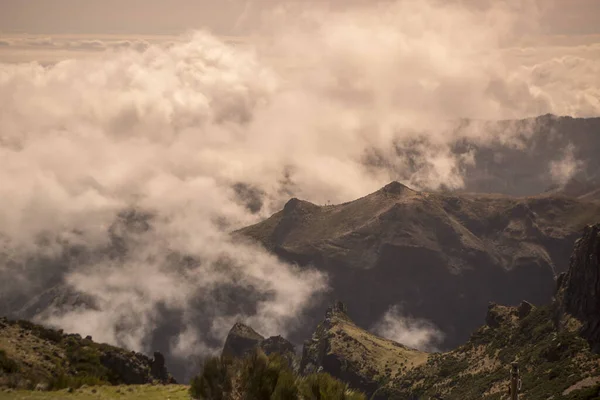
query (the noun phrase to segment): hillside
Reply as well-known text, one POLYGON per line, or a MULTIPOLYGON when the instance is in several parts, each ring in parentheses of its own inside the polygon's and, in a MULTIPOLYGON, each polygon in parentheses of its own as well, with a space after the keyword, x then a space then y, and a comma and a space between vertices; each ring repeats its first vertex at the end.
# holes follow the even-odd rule
MULTIPOLYGON (((256 241, 286 261, 313 266, 328 273, 332 290, 327 301, 339 299, 349 306, 359 326, 371 327, 391 306, 402 305, 406 313, 430 320, 446 334, 444 348, 453 348, 465 342, 472 331, 478 327, 490 301, 515 306, 524 298, 535 304, 546 304, 552 299, 555 274, 565 271, 574 241, 583 227, 600 219, 600 202, 549 194, 526 198, 514 198, 500 195, 428 193, 415 191, 394 181, 380 190, 358 200, 336 206, 320 206, 297 199, 290 200, 281 211, 264 221, 236 232, 237 237, 256 241)), ((322 305, 311 317, 313 326, 325 310, 322 305)))
POLYGON ((311 339, 305 342, 301 362, 301 371, 306 374, 321 370, 347 383, 352 387, 365 393, 370 397, 375 391, 391 377, 407 372, 427 362, 429 354, 410 348, 398 343, 374 335, 358 327, 349 317, 345 305, 338 302, 328 309, 324 321, 319 324, 311 339))
POLYGON ((12 321, 2 318, 0 322, 0 387, 10 387, 20 389, 50 389, 75 388, 85 385, 121 384, 176 383, 166 370, 164 357, 159 353, 155 353, 152 359, 144 355, 105 344, 95 343, 91 337, 83 338, 76 334, 68 334, 24 321, 12 321))

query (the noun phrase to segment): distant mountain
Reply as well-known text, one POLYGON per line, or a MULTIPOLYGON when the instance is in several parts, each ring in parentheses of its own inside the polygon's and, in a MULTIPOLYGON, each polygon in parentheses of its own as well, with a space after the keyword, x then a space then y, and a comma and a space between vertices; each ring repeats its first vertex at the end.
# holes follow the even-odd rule
MULTIPOLYGON (((516 196, 529 196, 539 194, 556 185, 562 185, 569 179, 573 178, 583 182, 600 182, 600 159, 597 155, 600 151, 600 118, 583 118, 561 117, 550 114, 534 118, 493 122, 465 120, 456 126, 455 134, 462 139, 455 140, 452 151, 456 155, 464 155, 473 154, 472 163, 464 163, 464 192, 499 193, 516 196)), ((415 170, 421 166, 418 161, 420 156, 419 151, 415 152, 410 141, 398 143, 399 155, 412 158, 415 170)), ((405 175, 398 178, 408 178, 413 171, 407 171, 405 175)))
MULTIPOLYGON (((328 300, 340 299, 353 311, 356 322, 362 326, 373 326, 391 306, 399 305, 408 315, 429 319, 446 334, 444 348, 452 348, 464 342, 478 325, 490 301, 516 306, 524 297, 535 304, 547 304, 553 296, 555 275, 566 270, 573 243, 584 225, 600 221, 600 203, 590 200, 548 195, 520 198, 497 195, 417 192, 397 182, 393 182, 380 190, 358 200, 335 206, 320 206, 297 199, 290 200, 282 210, 263 222, 236 232, 237 238, 255 240, 285 261, 312 266, 328 273, 332 290, 328 300)), ((311 315, 315 324, 324 310, 322 306, 311 315)))

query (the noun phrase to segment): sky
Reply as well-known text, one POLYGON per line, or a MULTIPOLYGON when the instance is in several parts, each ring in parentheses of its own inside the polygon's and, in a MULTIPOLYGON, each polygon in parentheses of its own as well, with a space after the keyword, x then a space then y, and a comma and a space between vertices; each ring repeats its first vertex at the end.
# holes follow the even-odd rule
MULTIPOLYGON (((0 0, 0 294, 37 293, 44 288, 43 276, 60 276, 73 290, 94 298, 94 308, 50 309, 38 320, 132 349, 150 351, 149 342, 165 307, 181 317, 171 341, 171 353, 189 354, 210 348, 210 338, 222 338, 237 319, 251 323, 263 334, 283 334, 302 323, 300 317, 328 289, 327 275, 285 264, 255 246, 232 242, 229 232, 269 217, 294 196, 319 204, 347 202, 375 191, 396 178, 418 190, 461 189, 466 165, 473 165, 472 154, 453 154, 452 144, 465 137, 477 144, 500 143, 511 146, 530 131, 505 130, 500 136, 483 128, 457 132, 451 122, 464 118, 491 120, 533 117, 548 113, 581 117, 600 116, 600 1, 592 0, 462 0, 331 1, 75 0, 0 0), (223 286, 249 294, 255 307, 220 307, 223 286), (126 209, 148 215, 149 230, 136 231, 121 220, 126 209), (59 263, 72 247, 85 247, 91 254, 85 262, 59 263), (119 259, 102 256, 120 234, 129 251, 119 259), (415 147, 417 172, 396 151, 398 144, 415 147), (173 265, 173 255, 188 255, 197 262, 173 265)), ((401 309, 392 304, 379 329, 387 335, 425 347, 443 334, 425 322, 402 316, 401 309)))
MULTIPOLYGON (((140 34, 176 34, 188 29, 206 28, 218 34, 227 35, 238 34, 244 24, 252 25, 261 11, 280 5, 283 1, 271 0, 225 0, 221 1, 205 0, 18 0, 1 0, 0 5, 0 31, 6 33, 10 32, 44 34, 76 33, 81 34, 129 33, 140 34)), ((553 0, 545 2, 542 19, 544 33, 562 35, 587 35, 600 33, 597 21, 600 10, 600 3, 595 0, 553 0)), ((304 7, 321 6, 326 2, 332 7, 342 8, 362 3, 358 0, 306 0, 298 3, 303 3, 304 7)), ((482 2, 470 0, 465 3, 482 2)))

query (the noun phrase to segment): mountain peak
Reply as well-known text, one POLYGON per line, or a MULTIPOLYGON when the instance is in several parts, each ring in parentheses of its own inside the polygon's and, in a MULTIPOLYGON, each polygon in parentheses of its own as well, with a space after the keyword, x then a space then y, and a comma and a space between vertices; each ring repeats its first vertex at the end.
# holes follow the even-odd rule
POLYGON ((403 194, 409 192, 415 192, 407 186, 397 181, 392 181, 392 182, 388 184, 381 189, 381 192, 398 195, 403 194))
POLYGON ((301 200, 297 198, 291 198, 284 206, 283 210, 284 214, 305 213, 318 208, 318 206, 314 204, 307 201, 301 200))
POLYGON ((346 319, 349 319, 347 312, 347 306, 342 302, 338 300, 334 302, 331 306, 329 306, 326 312, 326 319, 329 319, 333 317, 342 317, 346 319))

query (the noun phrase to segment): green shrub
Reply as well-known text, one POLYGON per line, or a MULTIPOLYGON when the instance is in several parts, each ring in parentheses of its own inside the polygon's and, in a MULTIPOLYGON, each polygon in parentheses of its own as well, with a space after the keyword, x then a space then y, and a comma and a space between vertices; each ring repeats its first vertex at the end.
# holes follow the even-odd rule
POLYGON ((275 389, 271 396, 271 400, 297 400, 299 395, 299 390, 296 382, 296 378, 291 371, 282 371, 279 375, 275 389))
POLYGON ((300 385, 300 393, 305 400, 363 400, 366 398, 362 394, 350 391, 346 384, 325 373, 319 373, 315 374, 311 374, 303 379, 300 385))
POLYGON ((8 374, 17 372, 19 371, 19 367, 17 363, 13 360, 9 358, 4 350, 0 350, 0 371, 8 374))
POLYGON ((279 358, 275 356, 270 359, 262 351, 257 350, 243 360, 241 376, 241 386, 244 395, 244 399, 249 400, 270 400, 271 396, 275 391, 280 375, 285 369, 279 358))
POLYGON ((228 398, 232 388, 232 377, 230 372, 231 362, 229 359, 220 357, 210 357, 205 360, 201 373, 191 381, 190 393, 193 398, 209 400, 222 400, 228 398))

